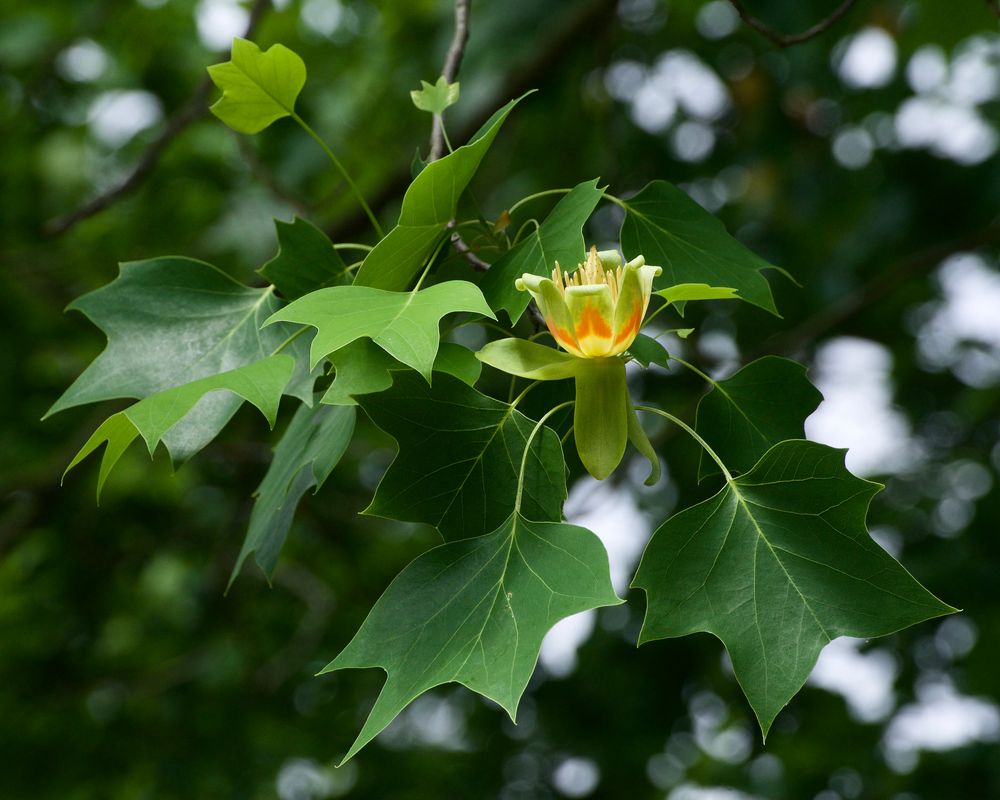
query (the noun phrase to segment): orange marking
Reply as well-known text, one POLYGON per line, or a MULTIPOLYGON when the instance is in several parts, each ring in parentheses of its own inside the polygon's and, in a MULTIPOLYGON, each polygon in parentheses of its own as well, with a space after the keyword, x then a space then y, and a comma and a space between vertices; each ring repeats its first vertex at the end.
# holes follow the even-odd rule
POLYGON ((614 346, 618 346, 622 343, 635 337, 638 332, 642 316, 642 308, 640 304, 636 303, 632 314, 625 322, 622 328, 615 337, 614 346))
POLYGON ((557 342, 564 346, 564 348, 574 351, 578 351, 578 346, 571 333, 567 330, 557 326, 551 322, 547 322, 550 331, 557 342))
POLYGON ((590 335, 594 335, 600 338, 606 339, 610 339, 612 335, 611 329, 601 314, 593 305, 588 302, 585 306, 576 329, 577 338, 582 339, 590 335))

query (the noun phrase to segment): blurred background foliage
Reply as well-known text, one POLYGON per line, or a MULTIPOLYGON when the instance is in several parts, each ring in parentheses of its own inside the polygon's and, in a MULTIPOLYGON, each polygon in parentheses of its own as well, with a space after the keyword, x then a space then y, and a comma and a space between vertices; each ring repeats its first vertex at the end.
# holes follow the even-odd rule
MULTIPOLYGON (((718 303, 689 313, 699 333, 673 346, 717 376, 765 352, 802 358, 827 399, 806 427, 810 437, 850 449, 849 466, 887 484, 869 514, 876 537, 928 587, 965 613, 874 642, 839 640, 827 648, 806 688, 779 718, 765 748, 717 641, 705 635, 634 648, 643 601, 570 619, 550 636, 514 727, 498 709, 455 686, 425 695, 351 765, 334 771, 381 683, 376 671, 312 676, 344 645, 396 571, 436 541, 432 530, 358 516, 392 454, 391 441, 366 422, 328 484, 301 509, 270 589, 252 567, 222 596, 274 438, 253 411, 242 411, 217 443, 173 474, 162 452, 153 464, 134 447, 94 505, 95 463, 58 486, 68 458, 113 407, 71 410, 41 424, 44 411, 105 344, 81 315, 61 313, 68 301, 113 279, 119 262, 173 253, 206 259, 245 281, 276 251, 271 218, 302 214, 342 241, 367 240, 364 222, 319 150, 291 123, 242 140, 203 112, 211 96, 203 75, 249 23, 250 8, 236 0, 7 0, 0 9, 0 231, 3 431, 0 453, 0 798, 607 798, 885 800, 1000 797, 1000 591, 998 400, 1000 396, 1000 155, 1000 41, 996 5, 975 0, 861 0, 816 39, 783 49, 745 25, 724 0, 475 1, 459 104, 448 116, 452 140, 463 140, 495 107, 528 88, 540 89, 509 120, 472 187, 480 207, 494 216, 525 194, 598 176, 623 195, 658 177, 680 184, 754 250, 793 273, 802 288, 772 273, 782 320, 747 305, 718 303), (68 227, 63 216, 124 181, 166 132, 165 143, 135 186, 101 212, 68 227)), ((452 8, 442 0, 284 0, 259 4, 253 39, 265 46, 281 41, 303 55, 310 73, 299 111, 332 143, 385 220, 394 221, 416 147, 427 153, 428 118, 410 105, 407 91, 437 76, 452 30, 452 8)), ((576 473, 568 514, 604 537, 621 592, 650 531, 667 513, 701 499, 695 445, 657 430, 669 479, 647 490, 639 463, 599 488, 576 473)), ((776 32, 803 31, 834 9, 832 0, 745 0, 749 11, 776 32)), ((690 417, 702 387, 690 374, 648 373, 634 391, 690 417)), ((587 240, 614 246, 620 220, 614 207, 600 208, 587 240)), ((544 215, 549 197, 522 209, 544 215)))

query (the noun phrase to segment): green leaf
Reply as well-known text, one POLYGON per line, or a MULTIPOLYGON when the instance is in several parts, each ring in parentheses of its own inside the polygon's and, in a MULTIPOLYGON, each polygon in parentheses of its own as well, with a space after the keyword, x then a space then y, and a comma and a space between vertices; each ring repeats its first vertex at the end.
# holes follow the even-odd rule
POLYGON ((716 287, 701 283, 688 283, 665 287, 652 293, 665 299, 667 303, 677 303, 689 301, 696 301, 720 299, 739 299, 736 289, 725 287, 716 287))
POLYGON ((448 224, 455 216, 459 199, 474 175, 505 119, 522 96, 498 110, 468 144, 448 155, 427 165, 413 180, 404 197, 398 225, 385 236, 367 256, 355 278, 355 285, 398 291, 407 289, 440 241, 448 224))
POLYGON ((420 110, 436 114, 441 114, 449 107, 458 102, 460 94, 460 86, 459 82, 449 83, 442 74, 433 85, 421 79, 421 90, 412 90, 410 94, 413 104, 420 110))
MULTIPOLYGON (((336 377, 321 401, 325 404, 338 405, 357 405, 356 396, 381 392, 393 385, 394 371, 405 369, 404 365, 391 356, 369 339, 359 339, 330 355, 330 359, 336 367, 336 377)), ((479 378, 481 364, 469 349, 455 343, 441 342, 432 370, 450 374, 458 378, 468 385, 473 386, 479 378)))
MULTIPOLYGON (((774 445, 784 440, 804 438, 804 422, 822 400, 822 395, 808 380, 805 367, 794 361, 774 356, 767 356, 749 364, 727 379, 713 383, 713 389, 699 401, 695 427, 732 472, 746 472, 774 445)), ((703 454, 699 471, 700 477, 716 474, 718 470, 716 463, 703 454)))
POLYGON ((107 443, 100 470, 97 491, 98 498, 111 469, 134 439, 142 435, 151 457, 164 435, 187 415, 206 394, 224 389, 252 403, 266 416, 269 425, 273 428, 281 395, 292 374, 296 362, 288 355, 274 355, 252 364, 175 387, 145 398, 105 421, 88 440, 66 468, 64 475, 102 444, 107 443))
POLYGON ((332 287, 313 292, 295 301, 269 318, 265 326, 283 320, 316 327, 317 331, 311 346, 311 367, 325 357, 361 337, 368 337, 396 359, 418 371, 429 382, 440 339, 439 322, 446 314, 462 311, 481 314, 490 318, 495 318, 475 284, 463 281, 450 281, 412 292, 392 292, 358 285, 332 287))
POLYGON ((594 478, 602 480, 609 476, 619 464, 624 454, 632 406, 627 388, 624 361, 618 358, 578 359, 579 367, 576 373, 576 398, 573 430, 578 454, 583 465, 594 478))
POLYGON ((573 269, 585 259, 585 245, 582 229, 603 195, 596 179, 578 184, 561 200, 538 227, 493 264, 480 282, 484 295, 494 310, 504 309, 514 324, 521 317, 530 299, 529 293, 518 291, 513 283, 525 273, 548 277, 558 260, 563 268, 573 269))
POLYGON ((269 580, 273 574, 279 554, 287 537, 298 504, 308 490, 318 491, 340 460, 351 440, 355 428, 356 410, 352 407, 333 407, 316 404, 312 407, 300 406, 274 450, 274 457, 262 481, 255 492, 256 497, 247 534, 229 581, 230 587, 250 553, 269 580))
POLYGON ((531 521, 515 513, 490 534, 440 545, 415 559, 396 578, 380 598, 353 639, 322 672, 351 668, 381 667, 387 674, 386 682, 361 731, 343 760, 348 760, 377 735, 418 695, 445 682, 457 682, 501 705, 514 719, 519 700, 533 671, 543 637, 557 621, 580 611, 621 603, 611 585, 607 555, 599 539, 590 530, 567 524, 531 521))
POLYGON ((270 283, 288 300, 293 300, 315 290, 337 284, 350 283, 346 265, 325 234, 309 222, 295 216, 290 224, 274 219, 279 246, 278 254, 259 269, 258 273, 270 283))
POLYGON ((656 364, 664 367, 668 367, 669 356, 665 347, 657 340, 640 332, 629 347, 628 352, 633 358, 645 368, 648 368, 650 364, 656 364))
POLYGON ((233 42, 230 61, 208 67, 208 73, 215 84, 224 94, 210 109, 220 120, 239 133, 256 134, 278 119, 293 115, 296 100, 306 81, 306 66, 298 55, 281 44, 276 44, 263 53, 255 43, 237 37, 233 42))
POLYGON ((562 351, 518 338, 508 338, 489 343, 474 355, 480 361, 506 373, 534 380, 555 380, 574 377, 581 367, 582 359, 562 351))
POLYGON ((713 497, 672 517, 651 536, 633 584, 647 593, 647 611, 639 642, 703 632, 715 634, 728 650, 737 679, 752 706, 765 737, 776 715, 802 687, 824 646, 838 636, 877 637, 956 610, 929 594, 909 573, 870 538, 865 525, 866 510, 879 485, 852 476, 844 467, 844 451, 805 441, 786 441, 772 447, 750 472, 728 484, 713 497))
MULTIPOLYGON (((512 406, 490 398, 449 375, 438 375, 430 387, 411 372, 398 372, 391 390, 359 398, 359 403, 375 424, 396 440, 400 450, 383 477, 365 514, 435 525, 446 540, 482 535, 495 529, 509 514, 515 499, 520 462, 534 423, 512 406)), ((559 521, 566 494, 565 466, 558 435, 544 426, 533 442, 525 473, 522 512, 533 519, 559 521)))
POLYGON ((621 230, 622 250, 630 257, 643 254, 647 263, 662 266, 663 273, 654 282, 654 287, 661 288, 707 280, 717 286, 734 287, 740 298, 777 315, 770 287, 760 271, 774 266, 753 253, 728 234, 720 221, 705 210, 680 189, 664 181, 658 180, 650 183, 633 197, 624 202, 626 213, 621 230))
MULTIPOLYGON (((65 409, 110 399, 142 398, 200 379, 259 361, 276 352, 296 331, 295 326, 277 325, 260 331, 263 321, 282 306, 271 289, 248 288, 209 264, 181 257, 165 257, 123 264, 115 281, 74 301, 68 308, 82 312, 108 336, 108 345, 47 412, 47 416, 65 409)), ((192 412, 165 434, 164 443, 175 460, 186 460, 213 439, 241 405, 240 397, 216 392, 203 399, 192 412)), ((296 358, 296 371, 285 392, 312 403, 312 382, 306 356, 309 336, 300 336, 281 351, 296 358)))

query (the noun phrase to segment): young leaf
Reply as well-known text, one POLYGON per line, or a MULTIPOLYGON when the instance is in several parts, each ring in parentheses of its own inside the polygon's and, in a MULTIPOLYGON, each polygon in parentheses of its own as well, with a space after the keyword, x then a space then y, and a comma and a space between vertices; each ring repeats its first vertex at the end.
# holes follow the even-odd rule
POLYGON ((585 245, 582 229, 603 195, 595 180, 582 182, 564 196, 539 226, 492 265, 479 284, 492 308, 497 311, 504 309, 514 324, 521 317, 530 299, 529 295, 516 289, 513 282, 525 273, 548 277, 558 260, 564 269, 572 269, 585 258, 585 245))
POLYGON ((441 114, 449 107, 458 102, 460 94, 460 86, 459 82, 449 83, 442 74, 433 85, 421 79, 421 90, 412 90, 410 94, 413 104, 420 110, 435 114, 441 114))
MULTIPOLYGON (((277 325, 261 331, 261 323, 282 305, 270 289, 247 288, 209 264, 187 258, 165 257, 123 264, 118 277, 109 284, 77 299, 68 308, 80 311, 108 336, 108 346, 52 406, 46 416, 68 408, 109 399, 141 398, 264 359, 286 343, 296 329, 288 325, 277 325)), ((175 460, 186 460, 213 439, 238 409, 243 400, 229 393, 210 394, 164 436, 164 443, 175 460)), ((281 351, 296 358, 296 371, 285 391, 310 404, 313 396, 306 354, 309 336, 301 336, 281 351)))
POLYGON ((639 643, 705 631, 721 638, 732 659, 734 672, 766 735, 776 715, 800 689, 813 668, 822 648, 837 636, 877 637, 956 610, 937 599, 871 539, 864 524, 868 506, 879 485, 852 476, 844 466, 844 451, 805 441, 784 441, 771 448, 750 472, 732 481, 715 496, 670 518, 652 535, 633 583, 647 593, 647 610, 639 643))
POLYGON ((259 269, 258 273, 276 288, 286 300, 293 300, 318 289, 337 284, 350 282, 346 265, 325 234, 309 222, 295 216, 290 224, 274 219, 279 246, 278 254, 259 269))
POLYGON ((272 575, 300 500, 309 489, 317 492, 340 460, 351 440, 355 426, 356 410, 352 407, 333 407, 316 404, 312 407, 300 406, 274 450, 274 457, 261 483, 255 492, 256 498, 246 537, 230 577, 229 586, 235 580, 248 556, 253 553, 256 562, 269 580, 272 575))
POLYGON ((678 304, 682 302, 721 299, 739 299, 737 290, 726 287, 717 287, 696 283, 686 283, 670 286, 653 292, 653 294, 660 296, 668 303, 678 304))
MULTIPOLYGON (((336 377, 320 402, 335 405, 357 405, 356 396, 378 393, 393 385, 394 371, 405 369, 404 365, 391 356, 369 339, 359 339, 331 354, 329 358, 336 368, 336 377)), ((458 378, 472 387, 478 379, 481 365, 469 349, 455 343, 441 342, 432 370, 450 374, 458 378)))
POLYGON ((322 672, 351 668, 381 667, 387 674, 386 682, 362 729, 343 761, 347 761, 389 724, 416 697, 435 686, 454 681, 499 703, 514 719, 519 700, 534 669, 543 637, 557 621, 584 610, 619 604, 610 581, 608 557, 600 541, 590 530, 567 524, 530 521, 516 512, 490 534, 446 543, 418 557, 400 573, 377 602, 354 638, 322 672))
MULTIPOLYGON (((822 395, 808 380, 805 367, 794 361, 774 356, 766 356, 749 364, 730 377, 714 383, 711 391, 699 400, 695 428, 716 452, 731 471, 746 472, 774 445, 783 440, 804 438, 804 422, 822 400, 822 395)), ((704 477, 719 472, 715 462, 703 454, 698 475, 704 477)))
POLYGON ((643 254, 647 263, 661 265, 663 273, 653 284, 658 289, 708 278, 714 285, 734 288, 741 298, 777 315, 769 285, 759 270, 775 267, 753 253, 728 234, 720 221, 705 210, 680 189, 662 180, 650 183, 637 194, 623 203, 627 212, 620 231, 623 251, 631 256, 643 254))
POLYGON ((283 45, 277 43, 263 53, 254 42, 236 38, 233 43, 230 61, 208 67, 208 73, 215 84, 224 94, 209 110, 236 132, 247 134, 258 133, 277 120, 293 114, 295 102, 306 81, 306 66, 298 55, 283 45))
POLYGON ((206 394, 224 389, 252 403, 264 414, 270 426, 274 425, 280 398, 295 366, 294 360, 286 355, 274 355, 252 364, 175 387, 145 398, 105 421, 88 440, 66 468, 64 475, 103 443, 107 443, 100 470, 97 491, 98 496, 111 469, 133 440, 140 434, 145 441, 151 457, 166 433, 189 413, 206 394))
MULTIPOLYGON (((513 407, 482 394, 449 375, 437 375, 431 387, 410 372, 397 372, 391 390, 357 399, 374 423, 397 441, 400 450, 383 477, 365 514, 435 525, 446 540, 482 535, 496 528, 509 514, 515 499, 520 461, 534 423, 513 407)), ((558 435, 546 426, 536 435, 526 467, 522 505, 524 515, 541 520, 560 521, 562 504, 566 497, 565 467, 558 435)))
POLYGON ((392 292, 358 285, 330 287, 310 293, 272 315, 264 324, 287 321, 313 326, 318 330, 311 347, 311 366, 315 366, 321 359, 360 338, 368 337, 396 359, 418 371, 429 382, 440 339, 439 322, 448 313, 463 311, 495 318, 476 285, 463 281, 450 281, 412 292, 392 292))
POLYGON ((398 223, 367 256, 355 278, 355 285, 397 291, 406 290, 443 236, 447 225, 455 216, 459 199, 468 185, 508 114, 522 98, 517 98, 497 111, 467 145, 458 148, 452 153, 427 165, 415 178, 405 193, 398 223))

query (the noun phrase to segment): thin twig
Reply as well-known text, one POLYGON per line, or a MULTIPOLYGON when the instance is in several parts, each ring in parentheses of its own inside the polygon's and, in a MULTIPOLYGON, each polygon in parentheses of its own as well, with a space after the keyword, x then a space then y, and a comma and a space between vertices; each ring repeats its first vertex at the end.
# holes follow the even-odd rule
MULTIPOLYGON (((775 31, 759 19, 751 15, 744 6, 741 0, 729 0, 731 4, 745 23, 750 27, 767 38, 778 47, 785 48, 805 42, 820 35, 845 15, 854 4, 855 0, 844 0, 830 15, 806 30, 797 34, 785 34, 775 31)), ((997 0, 986 0, 995 4, 997 0)))
MULTIPOLYGON (((469 34, 469 5, 468 0, 455 0, 455 27, 453 36, 442 71, 443 76, 449 84, 454 82, 458 74, 469 34)), ((430 150, 429 160, 434 161, 440 158, 443 154, 445 142, 443 119, 442 114, 434 114, 430 150)))
MULTIPOLYGON (((46 233, 53 236, 63 234, 79 223, 99 213, 139 187, 151 173, 170 144, 188 127, 207 113, 207 102, 213 83, 207 75, 196 87, 190 100, 172 116, 161 132, 150 144, 126 179, 115 187, 99 195, 72 212, 48 221, 44 228, 46 233)), ((243 39, 251 37, 266 10, 270 7, 270 0, 255 0, 243 39)))
POLYGON ((457 231, 451 235, 451 243, 453 247, 472 267, 475 271, 485 272, 491 267, 490 263, 479 258, 457 231))

